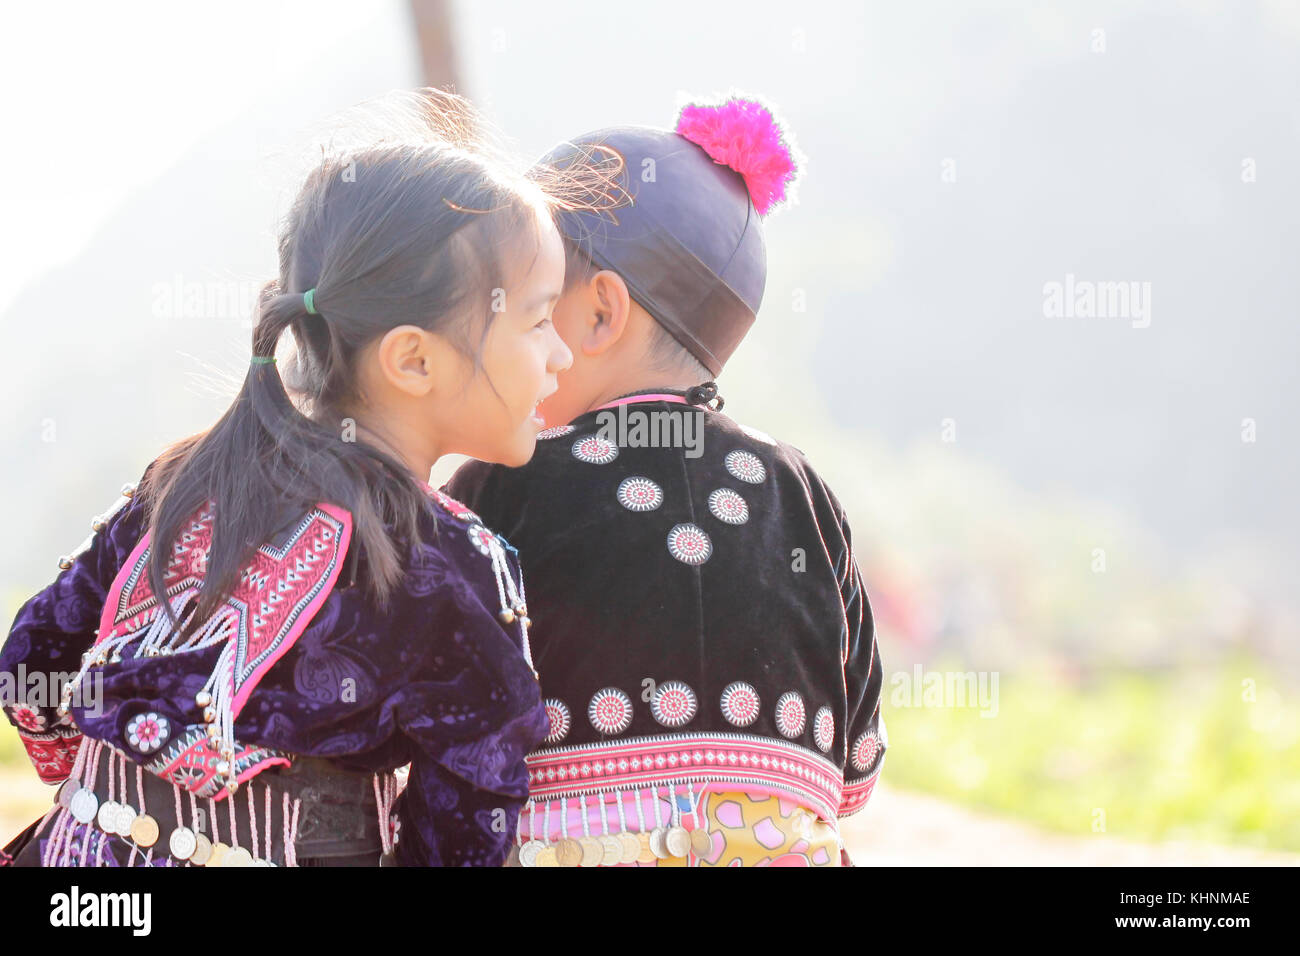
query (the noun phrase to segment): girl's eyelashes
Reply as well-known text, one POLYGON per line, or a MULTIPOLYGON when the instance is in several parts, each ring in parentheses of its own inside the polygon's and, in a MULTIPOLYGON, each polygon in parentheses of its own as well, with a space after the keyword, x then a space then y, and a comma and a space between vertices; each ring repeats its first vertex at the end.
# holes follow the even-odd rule
POLYGON ((547 325, 552 321, 551 317, 546 317, 534 326, 534 330, 543 328, 547 325))

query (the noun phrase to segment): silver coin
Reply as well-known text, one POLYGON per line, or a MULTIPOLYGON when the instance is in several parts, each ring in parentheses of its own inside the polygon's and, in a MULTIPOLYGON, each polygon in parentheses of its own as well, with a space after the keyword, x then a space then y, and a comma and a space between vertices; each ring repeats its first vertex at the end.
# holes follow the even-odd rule
POLYGON ((75 820, 83 824, 91 822, 95 817, 98 806, 98 799, 92 790, 82 787, 76 791, 71 799, 69 808, 75 820))
POLYGON ((536 865, 536 859, 544 845, 541 841, 534 840, 530 840, 521 847, 519 855, 521 865, 525 867, 532 867, 536 865))
POLYGON ((138 814, 134 808, 127 804, 119 804, 115 817, 116 829, 112 831, 124 837, 130 837, 132 826, 138 814))
POLYGON ((678 858, 687 856, 691 847, 690 837, 688 831, 678 825, 669 829, 665 838, 665 845, 671 856, 678 858))
POLYGON ((224 859, 223 866, 230 867, 245 867, 253 865, 253 857, 248 849, 241 847, 231 849, 224 859))
POLYGON ((77 777, 73 776, 65 780, 59 789, 56 802, 60 806, 64 808, 70 808, 72 798, 75 792, 81 788, 80 780, 77 777))
POLYGON ((205 866, 211 858, 213 851, 213 847, 209 838, 202 831, 194 834, 196 846, 190 857, 191 862, 196 865, 205 866))
POLYGON ((96 822, 100 829, 110 833, 116 833, 117 812, 119 804, 111 800, 107 800, 99 805, 96 815, 96 822))
POLYGON ((611 866, 622 862, 623 846, 619 838, 613 835, 607 835, 599 838, 602 849, 603 855, 600 865, 611 866))
POLYGON ((582 849, 581 867, 599 866, 604 860, 604 849, 598 838, 587 836, 578 839, 582 849))
POLYGON ((649 837, 650 849, 654 856, 660 859, 666 859, 671 856, 665 844, 668 828, 664 827, 656 827, 651 832, 649 837))
POLYGON ((189 859, 197 847, 196 836, 192 830, 184 826, 180 826, 173 830, 169 838, 169 851, 173 857, 183 860, 189 859))

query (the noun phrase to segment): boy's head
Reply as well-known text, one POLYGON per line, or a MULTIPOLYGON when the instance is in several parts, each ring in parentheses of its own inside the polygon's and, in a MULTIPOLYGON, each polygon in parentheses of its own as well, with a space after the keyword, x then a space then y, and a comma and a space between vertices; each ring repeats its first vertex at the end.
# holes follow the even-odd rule
POLYGON ((558 147, 541 160, 541 167, 560 170, 589 161, 594 150, 618 153, 622 163, 615 187, 630 198, 612 213, 561 209, 556 218, 567 252, 565 291, 554 312, 555 327, 574 355, 573 367, 559 376, 559 390, 541 407, 548 425, 560 425, 623 393, 659 386, 687 387, 716 377, 755 319, 766 281, 766 257, 760 218, 783 200, 796 172, 796 151, 768 109, 754 100, 734 98, 718 106, 691 105, 682 110, 674 131, 645 127, 619 127, 594 131, 558 147))

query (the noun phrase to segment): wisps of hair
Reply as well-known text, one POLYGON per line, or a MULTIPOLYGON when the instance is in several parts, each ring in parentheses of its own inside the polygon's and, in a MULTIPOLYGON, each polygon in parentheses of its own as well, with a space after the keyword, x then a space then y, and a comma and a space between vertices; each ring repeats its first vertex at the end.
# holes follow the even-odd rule
POLYGON ((511 164, 466 99, 437 89, 393 93, 345 112, 313 160, 279 232, 279 277, 264 286, 258 302, 251 347, 254 356, 271 358, 292 340, 283 378, 273 363, 251 364, 233 404, 210 429, 169 447, 150 470, 140 493, 147 500, 153 546, 148 576, 156 594, 164 593, 163 582, 173 544, 198 510, 214 508, 213 539, 198 599, 177 617, 163 602, 170 619, 191 634, 224 603, 253 551, 319 501, 331 502, 352 512, 357 581, 383 606, 404 575, 404 550, 417 541, 430 501, 404 465, 380 448, 349 436, 346 419, 358 402, 357 357, 363 347, 395 326, 410 324, 443 334, 481 367, 481 348, 493 317, 492 289, 506 286, 509 264, 537 249, 539 218, 573 195, 554 196, 511 164), (302 293, 313 287, 316 315, 307 312, 302 293))

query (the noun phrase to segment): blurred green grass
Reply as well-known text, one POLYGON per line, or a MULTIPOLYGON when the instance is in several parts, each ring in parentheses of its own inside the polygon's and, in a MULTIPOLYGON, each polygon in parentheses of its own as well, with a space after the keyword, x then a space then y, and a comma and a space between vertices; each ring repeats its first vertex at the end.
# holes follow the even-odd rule
MULTIPOLYGON (((924 791, 967 806, 995 811, 1054 830, 1079 835, 1094 832, 1095 820, 1108 833, 1147 842, 1190 841, 1300 852, 1300 702, 1283 694, 1260 662, 1237 656, 1215 669, 1152 673, 1109 671, 1080 682, 1045 671, 1001 676, 996 717, 984 717, 974 708, 892 706, 893 684, 886 682, 885 716, 890 744, 885 774, 897 786, 924 791)), ((965 669, 950 664, 927 665, 926 670, 965 669)))

